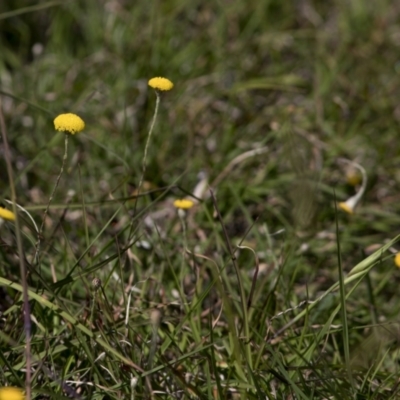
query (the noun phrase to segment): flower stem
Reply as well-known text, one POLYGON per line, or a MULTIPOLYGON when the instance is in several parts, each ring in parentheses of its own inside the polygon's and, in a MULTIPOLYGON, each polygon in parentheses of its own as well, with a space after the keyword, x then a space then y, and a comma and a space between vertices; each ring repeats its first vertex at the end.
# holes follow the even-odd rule
POLYGON ((38 239, 36 245, 36 250, 34 259, 35 259, 37 264, 39 264, 39 258, 41 238, 43 231, 45 223, 46 218, 52 201, 64 170, 64 166, 67 159, 68 151, 68 141, 69 135, 66 131, 65 134, 65 146, 64 155, 62 161, 61 169, 59 174, 56 180, 56 182, 44 212, 42 221, 38 234, 38 239))
POLYGON ((150 141, 155 124, 156 119, 158 112, 160 102, 160 98, 161 96, 157 90, 155 91, 157 96, 155 110, 151 124, 146 143, 144 153, 142 164, 142 174, 139 183, 137 191, 138 196, 140 193, 141 187, 143 183, 144 177, 146 171, 146 167, 147 155, 150 141))

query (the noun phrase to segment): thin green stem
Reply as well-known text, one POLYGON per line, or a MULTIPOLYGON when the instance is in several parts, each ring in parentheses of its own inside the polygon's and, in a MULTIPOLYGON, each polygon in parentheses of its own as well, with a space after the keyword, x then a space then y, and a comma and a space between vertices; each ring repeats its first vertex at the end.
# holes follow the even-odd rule
POLYGON ((34 260, 36 260, 37 266, 39 263, 39 259, 41 239, 45 223, 46 218, 48 214, 49 208, 59 184, 62 175, 64 170, 65 163, 67 159, 68 153, 68 141, 69 135, 66 131, 65 134, 65 144, 64 155, 62 161, 61 169, 59 174, 56 180, 56 182, 44 212, 42 221, 38 234, 38 239, 36 245, 35 255, 34 260))
POLYGON ((154 128, 159 107, 160 101, 161 96, 157 90, 156 93, 157 96, 155 110, 151 124, 146 143, 144 153, 142 164, 142 174, 139 183, 137 193, 139 196, 143 182, 147 164, 146 164, 149 145, 150 141, 154 128))
MULTIPOLYGON (((149 145, 154 128, 159 108, 161 95, 156 89, 156 104, 154 113, 148 134, 143 157, 142 164, 142 172, 137 190, 136 195, 134 206, 134 216, 136 213, 136 209, 139 196, 140 198, 140 193, 143 182, 147 164, 146 164, 149 145)), ((130 229, 129 234, 129 241, 132 237, 133 233, 133 225, 135 218, 133 217, 131 221, 130 229)))
POLYGON ((341 308, 341 312, 343 331, 342 330, 345 359, 345 362, 349 380, 352 386, 354 385, 350 362, 350 356, 349 331, 347 318, 346 303, 345 280, 343 271, 341 255, 340 239, 339 230, 339 225, 337 217, 337 211, 336 202, 335 200, 336 222, 336 230, 337 252, 338 259, 339 281, 339 288, 341 308))
POLYGON ((190 306, 186 301, 184 286, 185 267, 186 263, 185 255, 188 249, 187 233, 186 220, 186 211, 182 209, 178 209, 178 216, 180 220, 182 228, 183 244, 180 273, 178 278, 179 280, 181 299, 182 297, 182 303, 185 308, 187 315, 190 315, 189 321, 196 343, 200 343, 201 339, 199 330, 196 326, 194 319, 192 317, 192 313, 193 309, 190 307, 196 304, 195 298, 194 297, 190 306))

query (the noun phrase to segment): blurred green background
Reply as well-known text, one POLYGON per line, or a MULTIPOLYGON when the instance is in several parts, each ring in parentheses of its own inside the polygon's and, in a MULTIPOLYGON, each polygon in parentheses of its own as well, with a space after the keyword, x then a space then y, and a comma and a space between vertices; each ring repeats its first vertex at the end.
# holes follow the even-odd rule
MULTIPOLYGON (((246 1, 222 1, 208 2, 166 1, 142 2, 88 1, 44 2, 15 1, 1 3, 1 39, 0 73, 3 102, 15 165, 19 173, 19 199, 25 204, 35 202, 45 203, 49 192, 48 184, 54 182, 63 151, 61 135, 55 135, 51 120, 61 112, 75 112, 82 116, 87 126, 85 134, 70 143, 70 170, 79 165, 86 201, 98 200, 111 192, 122 196, 131 194, 139 180, 145 140, 156 100, 146 82, 152 76, 166 76, 174 82, 175 89, 163 98, 155 133, 150 148, 146 178, 152 187, 164 187, 179 178, 179 184, 189 191, 193 190, 200 172, 206 173, 211 183, 235 156, 268 145, 268 154, 253 157, 234 170, 218 188, 223 207, 232 213, 236 205, 229 204, 231 182, 251 214, 273 213, 281 222, 270 222, 278 228, 285 224, 318 230, 334 220, 333 189, 341 201, 354 194, 354 188, 346 184, 345 170, 337 163, 338 156, 359 162, 367 171, 369 181, 360 216, 348 239, 366 244, 378 233, 391 233, 397 228, 399 147, 398 143, 399 39, 398 6, 389 1, 246 1)), ((64 191, 57 191, 58 199, 64 199, 69 186, 75 190, 76 173, 63 178, 64 191)), ((7 195, 7 180, 4 174, 2 192, 7 195)))
POLYGON ((54 137, 51 121, 56 114, 68 111, 79 113, 87 123, 86 137, 75 143, 77 156, 87 159, 81 166, 98 181, 108 173, 116 179, 137 175, 154 101, 146 84, 149 76, 166 76, 175 83, 175 89, 165 97, 152 147, 148 180, 157 184, 165 184, 184 171, 186 184, 194 184, 198 171, 205 170, 212 180, 236 154, 268 144, 272 148, 263 168, 248 168, 243 188, 268 186, 278 173, 285 174, 293 167, 287 147, 289 133, 296 148, 302 147, 305 153, 315 147, 320 151, 322 160, 319 170, 327 185, 342 185, 340 171, 325 172, 337 156, 357 160, 368 169, 372 186, 368 194, 368 204, 379 203, 387 208, 394 204, 397 159, 398 89, 399 60, 397 56, 399 43, 396 5, 391 2, 336 1, 332 2, 314 1, 283 2, 275 1, 217 1, 208 3, 179 1, 150 2, 90 1, 45 2, 14 1, 1 3, 1 90, 19 98, 5 97, 3 101, 12 143, 21 164, 28 163, 42 151, 49 157, 39 157, 28 171, 28 188, 44 186, 58 161, 59 144, 49 143, 54 137), (378 193, 383 180, 387 193, 378 193))

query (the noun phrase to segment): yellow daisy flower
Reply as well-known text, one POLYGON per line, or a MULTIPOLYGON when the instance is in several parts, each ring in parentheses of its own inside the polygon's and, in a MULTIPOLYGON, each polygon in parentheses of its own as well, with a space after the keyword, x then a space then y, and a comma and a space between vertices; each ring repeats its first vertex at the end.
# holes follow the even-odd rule
MULTIPOLYGON (((0 218, 4 220, 14 221, 15 219, 15 214, 11 211, 4 208, 0 207, 0 218)), ((1 397, 0 399, 1 400, 1 397)))
POLYGON ((354 207, 351 206, 353 205, 348 203, 350 202, 340 202, 338 205, 340 209, 341 209, 349 214, 353 214, 354 212, 354 207))
POLYGON ((183 210, 192 208, 194 204, 194 202, 188 199, 178 199, 174 201, 173 204, 177 209, 183 209, 183 210))
POLYGON ((348 172, 347 170, 346 177, 347 183, 352 186, 356 186, 360 184, 362 181, 362 176, 357 171, 353 170, 349 170, 348 172))
POLYGON ((18 388, 10 387, 4 387, 0 388, 0 400, 23 400, 25 399, 25 395, 24 395, 22 390, 18 388))
POLYGON ((168 91, 172 89, 174 85, 173 84, 169 79, 162 77, 156 77, 149 80, 148 83, 149 86, 156 90, 163 91, 168 91))
POLYGON ((367 175, 365 169, 359 164, 355 162, 345 159, 340 159, 340 163, 345 163, 349 165, 348 172, 352 170, 352 175, 347 175, 348 179, 348 183, 357 186, 361 181, 361 185, 356 194, 347 199, 345 202, 338 203, 338 207, 349 214, 354 214, 355 209, 358 203, 361 199, 365 192, 367 184, 367 175), (356 180, 360 177, 360 181, 356 180))
POLYGON ((84 129, 85 125, 84 121, 78 116, 75 114, 71 113, 67 113, 65 114, 61 114, 54 119, 54 121, 55 129, 59 131, 64 131, 68 132, 72 134, 78 133, 84 129))
POLYGON ((396 253, 396 254, 394 258, 394 262, 397 267, 400 268, 400 252, 396 253))

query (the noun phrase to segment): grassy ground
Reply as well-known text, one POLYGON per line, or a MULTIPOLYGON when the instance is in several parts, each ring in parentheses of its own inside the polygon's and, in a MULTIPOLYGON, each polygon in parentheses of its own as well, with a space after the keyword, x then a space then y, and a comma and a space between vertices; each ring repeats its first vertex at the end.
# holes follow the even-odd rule
MULTIPOLYGON (((197 398, 204 399, 394 399, 399 398, 399 272, 393 262, 400 219, 400 145, 398 139, 400 112, 400 6, 388 0, 282 1, 278 0, 186 1, 35 1, 0 2, 0 83, 1 103, 9 141, 17 201, 27 212, 19 211, 20 245, 15 222, 5 222, 0 229, 0 384, 25 388, 26 359, 20 260, 26 261, 32 339, 30 354, 32 399, 80 398, 85 399, 197 398), (38 233, 28 213, 39 227, 60 169, 64 151, 63 134, 54 130, 53 118, 62 112, 75 112, 85 120, 85 131, 69 138, 68 159, 44 226, 39 262, 34 259, 38 233), (146 83, 152 76, 164 76, 174 81, 174 88, 163 96, 150 145, 141 197, 137 197, 145 145, 156 102, 156 94, 146 83), (360 186, 359 177, 342 158, 361 164, 368 176, 367 190, 352 215, 334 206, 354 195, 360 186), (182 214, 175 209, 172 201, 197 193, 196 205, 182 214)), ((1 180, 2 206, 10 208, 11 192, 2 140, 1 180)))

